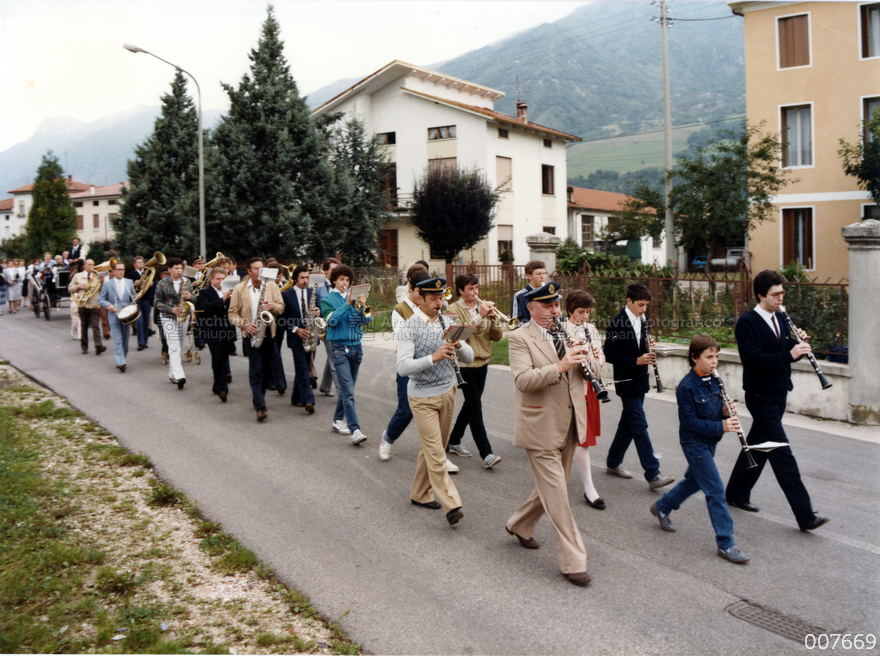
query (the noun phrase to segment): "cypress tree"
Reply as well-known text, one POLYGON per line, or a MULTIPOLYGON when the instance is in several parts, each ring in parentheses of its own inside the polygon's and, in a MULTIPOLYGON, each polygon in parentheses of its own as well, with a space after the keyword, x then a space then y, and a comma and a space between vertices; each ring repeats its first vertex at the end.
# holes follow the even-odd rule
POLYGON ((122 206, 113 224, 116 235, 115 245, 123 256, 143 255, 148 258, 153 251, 158 250, 169 256, 179 256, 190 260, 198 253, 198 117, 194 103, 186 93, 186 78, 177 70, 171 86, 171 92, 162 97, 162 112, 155 122, 153 134, 135 149, 135 159, 129 160, 127 166, 130 188, 122 191, 122 206))
POLYGON ((329 200, 334 176, 326 158, 327 148, 323 134, 315 127, 305 100, 301 96, 284 57, 279 25, 270 4, 257 47, 250 54, 250 74, 244 75, 237 89, 227 83, 222 85, 230 97, 230 112, 222 118, 212 137, 214 147, 210 196, 213 208, 208 230, 212 244, 217 243, 220 250, 241 259, 254 255, 274 255, 293 258, 309 253, 312 228, 324 226, 333 220, 329 200))
POLYGON ((27 258, 40 257, 45 251, 54 254, 60 253, 69 246, 76 233, 77 223, 76 214, 65 182, 63 170, 52 150, 43 156, 41 164, 38 168, 32 194, 33 203, 28 214, 25 239, 25 253, 27 258))

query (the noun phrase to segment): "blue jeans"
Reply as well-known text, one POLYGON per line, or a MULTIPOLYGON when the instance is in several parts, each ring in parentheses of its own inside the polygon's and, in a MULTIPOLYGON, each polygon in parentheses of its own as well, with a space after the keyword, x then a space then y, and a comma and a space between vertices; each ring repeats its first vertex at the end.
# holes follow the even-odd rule
POLYGON ((358 374, 360 364, 363 358, 363 352, 360 344, 352 345, 338 344, 331 341, 331 353, 339 384, 339 396, 334 414, 334 421, 344 420, 352 432, 360 428, 356 412, 354 400, 354 389, 358 374))
POLYGON ((682 442, 681 446, 689 466, 682 481, 660 499, 657 503, 658 508, 664 515, 678 509, 685 500, 701 489, 705 496, 710 520, 715 531, 717 547, 727 549, 734 545, 733 533, 734 527, 725 498, 725 491, 723 483, 714 461, 716 444, 693 442, 682 442))
POLYGON ((397 408, 388 425, 385 438, 388 443, 393 444, 400 436, 408 426, 413 418, 409 403, 407 392, 409 377, 403 377, 398 374, 396 374, 398 402, 397 408))
POLYGON ((635 397, 619 397, 623 406, 621 416, 617 430, 609 449, 606 462, 608 468, 615 468, 622 464, 626 452, 630 444, 634 441, 644 471, 646 480, 650 481, 657 477, 660 473, 659 461, 655 455, 648 432, 648 426, 643 407, 644 395, 635 397))

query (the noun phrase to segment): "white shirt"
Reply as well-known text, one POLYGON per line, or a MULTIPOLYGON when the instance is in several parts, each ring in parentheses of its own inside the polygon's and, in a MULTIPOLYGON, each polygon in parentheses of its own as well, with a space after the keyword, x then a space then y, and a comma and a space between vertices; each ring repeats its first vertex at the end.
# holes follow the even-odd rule
POLYGON ((124 278, 120 279, 116 279, 117 294, 117 298, 121 300, 124 294, 125 290, 125 279, 124 278))
POLYGON ((642 322, 640 317, 636 317, 630 310, 627 306, 625 309, 626 314, 629 319, 634 331, 637 344, 640 348, 641 342, 642 322))
MULTIPOLYGON (((299 309, 302 314, 302 308, 305 307, 307 313, 309 306, 307 296, 307 288, 299 288, 297 285, 296 287, 299 305, 299 309)), ((307 318, 307 316, 303 316, 303 320, 307 318)))
POLYGON ((783 334, 782 329, 776 322, 776 328, 774 328, 775 313, 771 313, 767 311, 759 305, 756 305, 755 310, 768 326, 774 336, 779 336, 780 339, 783 334))
POLYGON ((259 299, 262 288, 262 281, 260 288, 254 288, 252 280, 248 279, 247 285, 246 289, 250 292, 251 310, 252 310, 251 317, 251 323, 256 323, 257 318, 259 311, 259 299))

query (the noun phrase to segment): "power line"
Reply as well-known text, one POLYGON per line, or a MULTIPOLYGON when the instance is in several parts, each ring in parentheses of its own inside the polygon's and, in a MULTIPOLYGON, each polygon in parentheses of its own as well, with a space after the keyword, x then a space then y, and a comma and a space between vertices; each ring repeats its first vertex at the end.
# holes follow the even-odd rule
MULTIPOLYGON (((663 129, 654 130, 634 133, 624 134, 608 137, 584 140, 566 147, 569 149, 579 145, 596 142, 635 136, 662 133, 663 129)), ((746 115, 736 115, 724 119, 720 119, 713 121, 707 121, 673 127, 672 130, 679 130, 694 127, 711 125, 734 120, 740 120, 746 117, 746 115)))

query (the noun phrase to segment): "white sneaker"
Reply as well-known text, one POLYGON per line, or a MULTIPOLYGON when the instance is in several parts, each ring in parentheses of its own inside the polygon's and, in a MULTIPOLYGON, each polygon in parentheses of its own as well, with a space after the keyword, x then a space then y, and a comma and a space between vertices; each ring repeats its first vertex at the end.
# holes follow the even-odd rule
POLYGON ((351 436, 351 444, 356 445, 367 440, 367 436, 362 433, 359 429, 355 429, 351 436))
POLYGON ((382 432, 383 433, 379 448, 379 454, 380 460, 384 461, 388 461, 390 459, 391 451, 392 444, 386 441, 387 434, 387 430, 382 432))
POLYGON ((459 471, 459 467, 458 467, 447 458, 446 461, 446 469, 448 473, 453 474, 458 473, 459 471))
POLYGON ((351 432, 348 427, 346 423, 342 420, 337 420, 332 423, 332 429, 337 432, 344 435, 349 435, 351 432))

